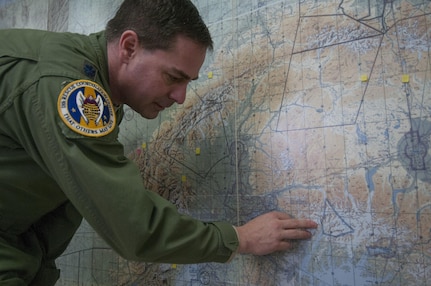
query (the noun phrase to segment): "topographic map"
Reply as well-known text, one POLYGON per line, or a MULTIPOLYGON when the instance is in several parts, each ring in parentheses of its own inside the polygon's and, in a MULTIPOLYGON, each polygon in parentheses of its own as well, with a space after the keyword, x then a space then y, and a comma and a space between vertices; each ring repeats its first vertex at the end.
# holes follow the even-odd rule
POLYGON ((291 251, 260 257, 239 254, 230 264, 168 265, 135 263, 121 259, 100 240, 88 226, 83 225, 68 250, 58 261, 64 271, 59 285, 354 285, 431 285, 431 2, 427 0, 355 0, 237 1, 203 0, 194 2, 211 30, 216 49, 209 53, 198 81, 191 83, 186 103, 162 114, 153 121, 141 119, 127 107, 121 136, 131 159, 138 163, 147 187, 172 201, 183 212, 203 220, 226 220, 238 225, 270 210, 283 210, 295 217, 313 219, 320 223, 311 240, 298 243, 291 251))

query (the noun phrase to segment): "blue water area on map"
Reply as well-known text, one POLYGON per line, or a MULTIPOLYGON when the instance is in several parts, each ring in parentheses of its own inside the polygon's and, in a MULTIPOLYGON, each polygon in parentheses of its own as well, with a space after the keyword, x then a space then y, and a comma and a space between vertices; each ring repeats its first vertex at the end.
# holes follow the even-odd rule
POLYGON ((395 257, 396 253, 396 251, 391 247, 370 246, 369 247, 368 245, 367 250, 368 254, 371 256, 380 256, 384 258, 391 258, 395 257))
POLYGON ((410 119, 411 125, 410 131, 406 132, 404 136, 400 140, 397 147, 399 159, 405 169, 411 176, 419 179, 425 182, 431 182, 431 152, 430 148, 431 132, 431 122, 419 119, 410 119))
POLYGON ((358 139, 358 143, 361 144, 367 144, 368 140, 368 138, 365 132, 361 130, 360 126, 358 125, 356 125, 356 132, 358 139))
POLYGON ((366 176, 365 174, 368 189, 370 192, 374 192, 375 190, 375 186, 373 181, 373 177, 377 172, 379 168, 380 167, 373 167, 371 168, 367 168, 366 171, 366 176))

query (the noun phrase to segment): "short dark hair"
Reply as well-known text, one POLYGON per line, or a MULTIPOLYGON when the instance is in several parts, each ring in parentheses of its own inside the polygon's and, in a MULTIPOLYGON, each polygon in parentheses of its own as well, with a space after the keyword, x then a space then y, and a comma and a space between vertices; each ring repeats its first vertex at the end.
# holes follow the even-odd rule
POLYGON ((161 49, 165 50, 170 48, 179 34, 187 37, 210 50, 213 50, 213 42, 209 31, 202 19, 195 5, 189 0, 125 0, 119 8, 115 16, 108 23, 106 27, 106 36, 109 43, 119 39, 123 32, 127 30, 133 30, 138 36, 141 45, 150 50, 161 49))

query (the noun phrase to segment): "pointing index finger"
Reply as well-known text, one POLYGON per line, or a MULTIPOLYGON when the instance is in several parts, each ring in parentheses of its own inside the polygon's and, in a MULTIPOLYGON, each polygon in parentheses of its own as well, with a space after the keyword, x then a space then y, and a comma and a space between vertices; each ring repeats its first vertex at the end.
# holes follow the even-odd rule
POLYGON ((285 230, 286 229, 313 229, 318 227, 318 224, 315 222, 311 220, 307 219, 287 219, 284 225, 285 230))

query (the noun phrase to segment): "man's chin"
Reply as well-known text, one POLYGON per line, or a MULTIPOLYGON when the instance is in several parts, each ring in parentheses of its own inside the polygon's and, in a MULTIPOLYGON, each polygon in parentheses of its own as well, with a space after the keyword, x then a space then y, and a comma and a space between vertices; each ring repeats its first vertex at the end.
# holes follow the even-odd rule
POLYGON ((146 111, 142 111, 144 112, 140 113, 141 116, 147 119, 153 119, 157 117, 159 113, 159 111, 154 111, 150 112, 146 111))

